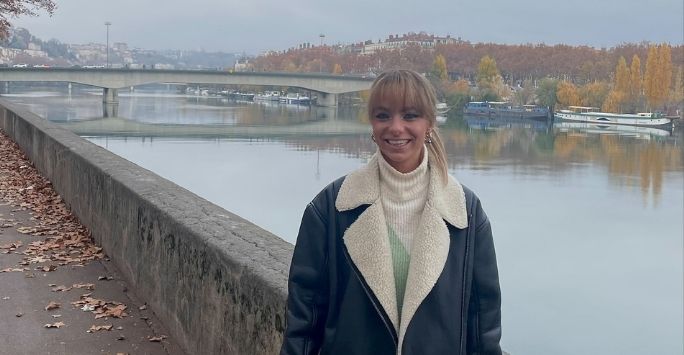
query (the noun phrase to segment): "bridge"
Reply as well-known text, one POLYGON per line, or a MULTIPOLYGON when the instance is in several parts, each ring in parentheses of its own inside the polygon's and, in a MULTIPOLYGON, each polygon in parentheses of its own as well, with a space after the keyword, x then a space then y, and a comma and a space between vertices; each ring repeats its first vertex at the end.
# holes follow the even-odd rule
POLYGON ((360 76, 353 76, 322 74, 272 72, 233 72, 213 70, 171 70, 149 69, 93 69, 71 68, 0 68, 0 81, 11 82, 63 82, 84 84, 103 88, 103 101, 106 116, 107 107, 118 103, 118 89, 154 83, 201 84, 269 86, 283 86, 300 88, 316 92, 318 96, 317 104, 321 106, 336 107, 338 94, 368 90, 374 78, 360 76))

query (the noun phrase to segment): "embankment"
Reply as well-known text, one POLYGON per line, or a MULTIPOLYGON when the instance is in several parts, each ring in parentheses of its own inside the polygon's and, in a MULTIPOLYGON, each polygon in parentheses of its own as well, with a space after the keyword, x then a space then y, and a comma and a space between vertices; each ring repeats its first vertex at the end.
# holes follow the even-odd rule
POLYGON ((51 181, 55 189, 92 234, 134 289, 136 294, 152 308, 181 346, 190 354, 276 354, 282 338, 288 268, 293 249, 292 245, 251 223, 205 200, 167 180, 75 135, 7 101, 0 99, 0 126, 23 150, 39 171, 51 181))

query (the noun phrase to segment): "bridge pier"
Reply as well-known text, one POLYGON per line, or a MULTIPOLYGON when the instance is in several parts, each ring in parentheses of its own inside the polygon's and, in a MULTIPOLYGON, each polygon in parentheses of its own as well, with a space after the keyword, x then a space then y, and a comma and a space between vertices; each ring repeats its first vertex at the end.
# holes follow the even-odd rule
POLYGON ((116 117, 118 114, 118 90, 113 88, 103 88, 103 117, 116 117))
POLYGON ((317 103, 318 106, 329 107, 337 107, 338 101, 338 95, 329 93, 318 92, 318 96, 317 103))

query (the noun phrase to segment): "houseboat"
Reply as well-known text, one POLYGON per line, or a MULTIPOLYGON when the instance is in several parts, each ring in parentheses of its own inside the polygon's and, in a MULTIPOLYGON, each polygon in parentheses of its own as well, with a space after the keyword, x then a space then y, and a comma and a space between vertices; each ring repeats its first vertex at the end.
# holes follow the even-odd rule
POLYGON ((529 105, 517 106, 507 102, 483 101, 485 102, 471 102, 467 103, 464 109, 464 115, 479 116, 485 116, 491 118, 513 118, 536 119, 546 119, 550 117, 548 109, 534 105, 529 105))
POLYGON ((298 93, 294 94, 289 94, 285 96, 281 96, 280 98, 280 102, 283 103, 301 105, 308 105, 311 103, 311 99, 307 96, 301 95, 298 93))
POLYGON ((568 108, 556 111, 554 115, 555 119, 563 121, 583 122, 602 125, 628 125, 635 126, 654 127, 664 129, 671 129, 673 122, 671 118, 665 117, 659 113, 645 113, 623 114, 600 112, 595 107, 573 106, 568 106, 568 108))
POLYGON ((265 91, 267 92, 257 94, 254 96, 254 100, 257 101, 274 101, 279 102, 281 97, 281 93, 277 91, 265 91))

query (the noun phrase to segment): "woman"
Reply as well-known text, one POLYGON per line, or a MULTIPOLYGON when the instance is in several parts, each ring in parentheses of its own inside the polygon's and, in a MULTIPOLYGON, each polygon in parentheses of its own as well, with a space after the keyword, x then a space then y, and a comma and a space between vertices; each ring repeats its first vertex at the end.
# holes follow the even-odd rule
POLYGON ((378 147, 378 151, 365 166, 330 184, 307 206, 301 223, 290 271, 287 322, 281 355, 307 354, 404 354, 500 354, 500 294, 496 262, 490 224, 476 196, 448 175, 445 151, 436 127, 436 98, 431 84, 419 74, 409 70, 395 70, 380 74, 372 85, 368 108, 372 129, 371 137, 378 147))

